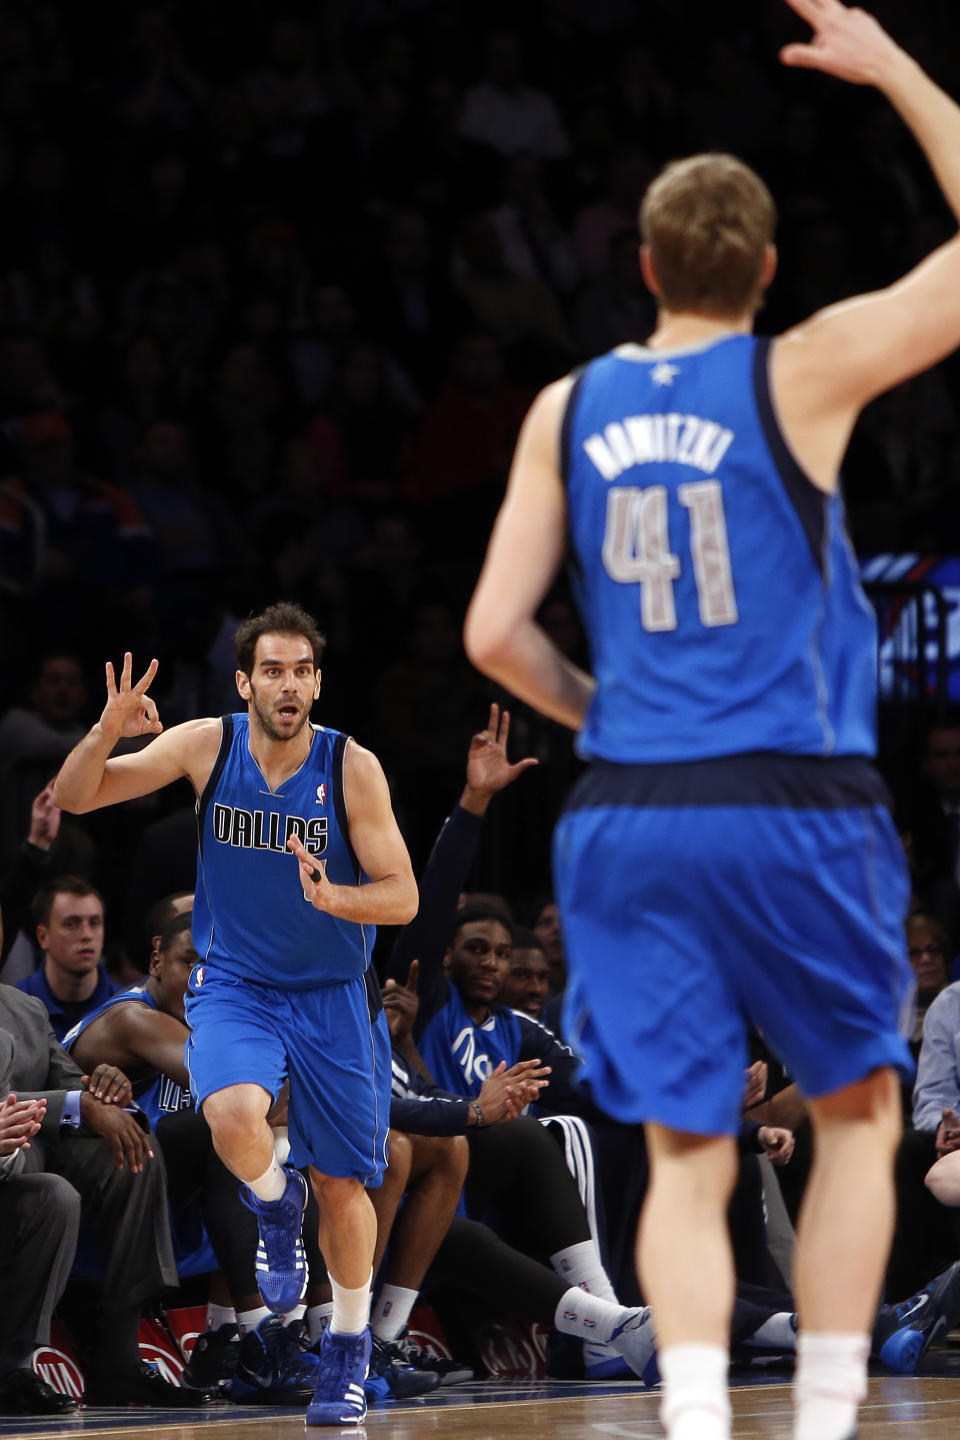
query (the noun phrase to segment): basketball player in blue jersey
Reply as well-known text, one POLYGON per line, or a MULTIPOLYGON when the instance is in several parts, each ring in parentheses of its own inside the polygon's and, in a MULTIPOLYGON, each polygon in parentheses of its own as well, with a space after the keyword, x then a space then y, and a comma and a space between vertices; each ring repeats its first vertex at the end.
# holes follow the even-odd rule
POLYGON ((72 812, 84 812, 151 792, 184 776, 196 790, 200 844, 193 935, 201 962, 193 973, 186 1012, 192 1032, 187 1056, 192 1092, 210 1127, 218 1155, 242 1182, 259 1224, 258 1280, 264 1304, 281 1315, 300 1302, 307 1272, 300 1235, 307 1186, 297 1168, 308 1165, 320 1213, 320 1243, 333 1289, 334 1306, 307 1424, 354 1425, 364 1417, 363 1381, 371 1353, 367 1313, 377 1221, 364 1187, 379 1185, 386 1162, 390 1077, 389 1037, 369 959, 377 923, 404 924, 417 912, 417 890, 408 855, 393 814, 385 777, 376 758, 345 735, 310 723, 310 710, 319 693, 322 640, 311 617, 295 605, 277 604, 242 625, 236 634, 237 685, 247 713, 187 722, 164 732, 148 690, 157 670, 155 660, 135 685, 128 653, 119 682, 107 664, 107 703, 99 721, 68 757, 55 784, 55 803, 72 812), (279 1166, 266 1113, 287 1078, 292 1167, 279 1166), (140 735, 157 737, 137 754, 109 758, 118 738, 140 735))
MULTIPOLYGON (((891 1161, 900 1128, 896 1070, 909 1064, 903 1026, 912 1001, 902 926, 909 885, 882 784, 874 773, 875 631, 844 529, 837 473, 857 413, 875 396, 942 359, 960 343, 960 238, 952 238, 895 286, 827 309, 772 342, 752 338, 754 316, 775 269, 773 202, 759 178, 732 156, 701 155, 669 165, 648 190, 641 209, 641 269, 658 302, 658 324, 648 346, 625 345, 543 391, 529 414, 466 626, 466 649, 478 667, 545 714, 575 730, 590 769, 572 793, 554 839, 555 880, 572 970, 565 1008, 565 1034, 582 1055, 600 1107, 646 1126, 654 1176, 638 1242, 638 1266, 658 1323, 664 1423, 670 1440, 717 1440, 730 1434, 726 1349, 733 1277, 725 1220, 750 1016, 807 1095, 818 1142, 799 1231, 795 1281, 801 1319, 795 1401, 796 1440, 845 1440, 853 1434, 894 1210, 891 1161), (592 677, 565 660, 534 620, 569 547, 592 653, 592 677)), ((953 213, 960 216, 960 110, 866 13, 831 0, 787 0, 814 35, 783 50, 783 62, 881 89, 923 148, 953 213)))

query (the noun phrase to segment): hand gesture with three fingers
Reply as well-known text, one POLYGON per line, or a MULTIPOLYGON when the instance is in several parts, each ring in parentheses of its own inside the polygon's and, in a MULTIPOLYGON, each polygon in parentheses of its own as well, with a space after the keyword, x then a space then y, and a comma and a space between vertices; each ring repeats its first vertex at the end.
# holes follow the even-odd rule
POLYGON ((877 84, 892 60, 902 56, 902 52, 873 16, 858 8, 850 8, 836 0, 786 0, 787 5, 812 27, 814 34, 809 42, 786 45, 780 52, 780 60, 788 66, 814 69, 854 84, 877 84))
POLYGON ((158 717, 156 704, 146 693, 157 672, 159 662, 154 658, 137 685, 132 685, 132 654, 126 651, 119 684, 117 686, 112 661, 106 663, 107 702, 99 722, 100 730, 104 735, 114 739, 160 734, 163 727, 158 717))
POLYGON ((505 710, 501 713, 496 703, 490 706, 490 714, 486 730, 473 736, 468 753, 466 781, 469 788, 490 795, 503 789, 512 782, 525 770, 539 762, 533 757, 523 759, 512 765, 508 762, 506 751, 510 720, 509 712, 505 710))

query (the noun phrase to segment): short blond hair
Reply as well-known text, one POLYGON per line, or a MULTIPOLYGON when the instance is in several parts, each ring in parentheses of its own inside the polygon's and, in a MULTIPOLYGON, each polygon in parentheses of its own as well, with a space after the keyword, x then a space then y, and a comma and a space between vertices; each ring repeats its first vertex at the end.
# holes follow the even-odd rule
POLYGON ((649 247, 663 305, 669 310, 698 312, 716 317, 733 317, 758 308, 762 297, 761 279, 766 245, 772 241, 777 213, 768 187, 751 168, 731 154, 705 153, 669 163, 651 183, 640 206, 640 222, 642 242, 649 247))

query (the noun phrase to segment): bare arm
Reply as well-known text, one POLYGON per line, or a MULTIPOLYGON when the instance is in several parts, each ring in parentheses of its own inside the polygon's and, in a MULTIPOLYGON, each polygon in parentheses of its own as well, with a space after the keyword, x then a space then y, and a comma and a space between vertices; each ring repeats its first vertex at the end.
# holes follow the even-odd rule
MULTIPOLYGON (((829 307, 783 336, 774 348, 773 383, 783 425, 800 461, 823 490, 835 489, 839 464, 857 414, 871 399, 941 360, 960 343, 960 237, 954 237, 898 282, 888 288, 829 307)), ((816 69, 852 83, 875 85, 896 108, 926 155, 951 210, 960 219, 960 108, 901 50, 870 15, 832 0, 787 0, 815 30, 810 44, 786 46, 780 58, 791 66, 816 69)))
POLYGON ((318 909, 352 922, 375 924, 406 924, 417 914, 418 892, 407 849, 392 810, 388 786, 380 764, 372 753, 350 741, 345 751, 343 769, 344 797, 347 811, 349 840, 369 883, 358 885, 336 885, 326 880, 324 862, 310 855, 295 835, 287 843, 299 861, 304 897, 318 909))
POLYGON ((153 1071, 168 1076, 184 1089, 190 1085, 184 1057, 185 1044, 189 1035, 187 1025, 168 1014, 153 1010, 140 1003, 125 1003, 112 1007, 83 1031, 72 1047, 71 1054, 85 1071, 104 1061, 137 1076, 138 1071, 153 1071))
POLYGON ((163 734, 155 704, 146 692, 156 673, 157 661, 153 661, 137 685, 131 684, 132 656, 126 654, 119 687, 115 681, 112 663, 106 665, 107 701, 99 721, 67 757, 54 784, 53 801, 59 808, 78 814, 153 792, 180 778, 189 776, 199 794, 215 761, 222 728, 219 719, 192 720, 163 734), (154 740, 138 753, 109 758, 120 737, 155 736, 154 740))
POLYGON ((534 402, 521 430, 505 500, 495 523, 484 566, 467 615, 464 636, 466 652, 475 666, 545 715, 576 730, 581 728, 595 687, 593 679, 563 656, 535 621, 536 612, 561 567, 566 541, 566 508, 559 468, 559 433, 571 382, 564 380, 547 387, 534 402))

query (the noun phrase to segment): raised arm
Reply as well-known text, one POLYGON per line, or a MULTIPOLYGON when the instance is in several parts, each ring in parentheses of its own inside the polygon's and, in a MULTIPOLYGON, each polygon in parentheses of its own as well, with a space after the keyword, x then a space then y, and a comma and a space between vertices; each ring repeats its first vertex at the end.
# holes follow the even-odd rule
POLYGON ((304 895, 316 908, 348 921, 373 924, 407 924, 416 913, 418 902, 417 887, 407 849, 393 813, 386 778, 375 755, 350 740, 344 756, 343 781, 350 842, 369 883, 358 885, 337 885, 327 881, 323 864, 310 855, 295 835, 287 843, 298 860, 304 895))
POLYGON ((132 656, 127 652, 118 685, 111 662, 106 665, 107 700, 102 715, 85 738, 68 755, 54 783, 53 800, 59 808, 77 814, 148 794, 182 777, 190 778, 199 794, 213 766, 220 740, 221 726, 219 719, 192 720, 163 734, 155 703, 147 693, 158 666, 154 659, 139 682, 132 684, 132 656), (109 758, 119 739, 156 736, 149 745, 137 753, 109 758))
POLYGON ((548 717, 576 730, 581 728, 595 685, 591 677, 570 662, 536 622, 535 615, 561 567, 566 541, 566 510, 559 465, 560 428, 570 389, 569 379, 549 385, 536 399, 521 429, 506 495, 495 524, 481 575, 467 614, 463 639, 467 654, 476 667, 548 717))
MULTIPOLYGON (((798 457, 821 489, 835 489, 839 464, 857 414, 871 399, 938 362, 960 344, 960 237, 954 236, 893 286, 827 308, 781 337, 774 348, 773 383, 781 418, 798 457)), ((810 43, 785 46, 780 58, 789 66, 815 69, 851 83, 875 85, 894 106, 922 148, 954 216, 960 219, 960 109, 883 30, 874 17, 833 0, 786 0, 814 31, 810 43)))

